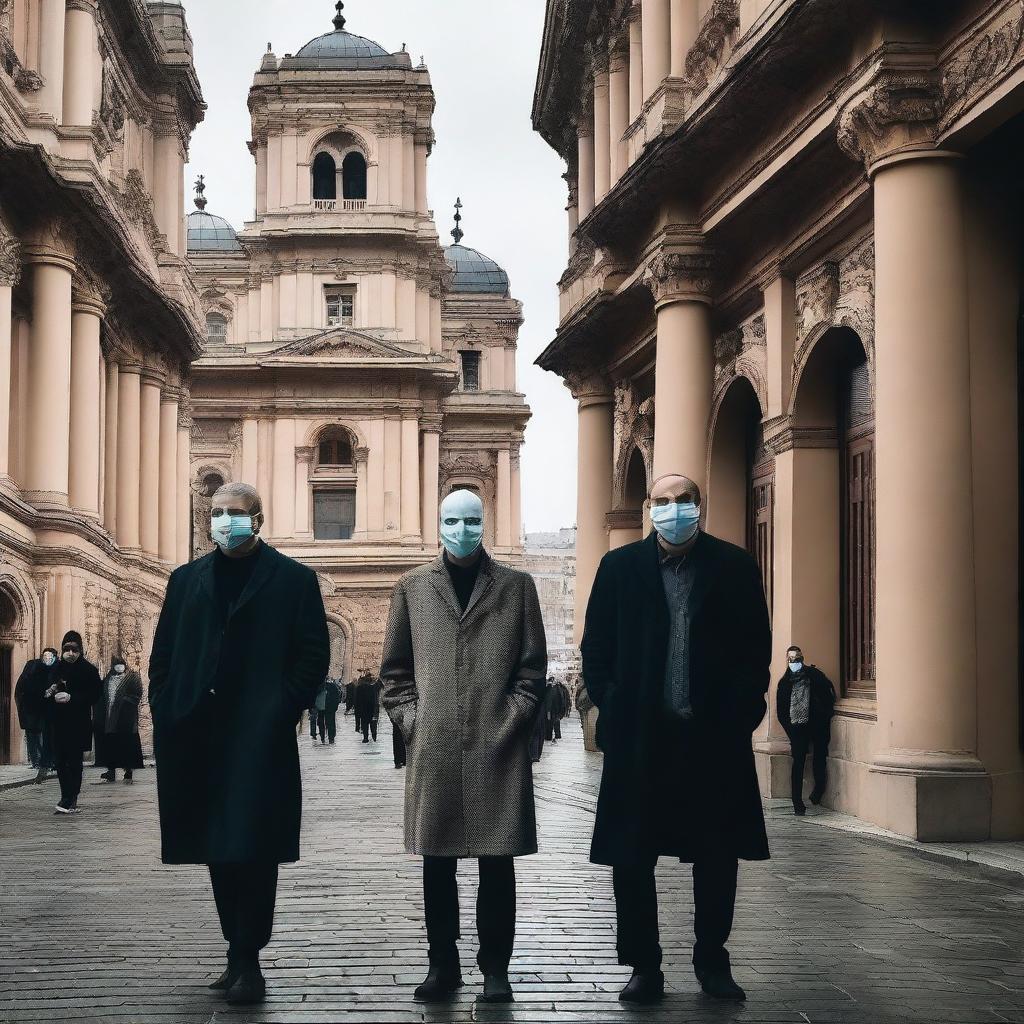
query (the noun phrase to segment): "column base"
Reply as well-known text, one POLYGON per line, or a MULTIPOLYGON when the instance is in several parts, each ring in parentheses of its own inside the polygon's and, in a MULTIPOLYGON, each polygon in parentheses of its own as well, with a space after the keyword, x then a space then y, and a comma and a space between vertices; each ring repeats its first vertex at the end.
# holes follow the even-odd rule
POLYGON ((764 740, 754 743, 753 747, 755 758, 755 763, 761 795, 763 799, 789 799, 791 795, 791 756, 788 740, 764 740))
POLYGON ((23 492, 23 499, 39 511, 49 511, 47 510, 66 512, 70 510, 68 495, 62 492, 56 492, 32 490, 23 492))
POLYGON ((877 754, 870 769, 876 788, 872 819, 883 827, 921 842, 967 842, 988 840, 991 835, 992 807, 992 780, 982 763, 973 755, 954 753, 893 749, 877 754))

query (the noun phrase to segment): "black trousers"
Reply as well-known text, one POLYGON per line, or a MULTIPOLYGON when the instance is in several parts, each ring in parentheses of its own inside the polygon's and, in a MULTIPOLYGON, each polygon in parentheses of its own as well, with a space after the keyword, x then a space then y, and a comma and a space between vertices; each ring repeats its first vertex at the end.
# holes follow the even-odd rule
POLYGON ((278 879, 278 864, 247 863, 209 865, 212 886, 223 935, 232 953, 242 957, 253 957, 269 943, 272 934, 278 879))
POLYGON ((812 766, 815 794, 823 794, 827 786, 827 765, 829 738, 826 732, 808 725, 792 725, 790 735, 792 759, 791 790, 794 806, 798 807, 803 804, 803 787, 805 763, 809 751, 813 745, 812 766))
POLYGON ((354 717, 355 719, 355 729, 356 733, 363 731, 362 720, 361 716, 359 711, 357 710, 354 717))
POLYGON ((60 787, 61 797, 60 801, 61 805, 67 808, 71 807, 76 803, 81 791, 83 775, 83 752, 69 754, 65 752, 58 755, 56 759, 56 771, 60 787))
MULTIPOLYGON (((480 945, 477 963, 484 974, 507 972, 514 946, 516 915, 516 886, 514 860, 510 857, 479 858, 479 882, 476 907, 477 928, 480 945)), ((431 966, 456 966, 459 961, 457 942, 461 938, 456 858, 425 857, 423 878, 425 915, 431 966)))
MULTIPOLYGON (((616 866, 613 870, 613 884, 616 902, 617 926, 617 949, 619 963, 645 972, 660 969, 662 958, 659 933, 658 902, 654 863, 616 866)), ((730 962, 726 947, 733 924, 739 862, 734 857, 718 856, 698 860, 693 866, 695 944, 693 954, 693 965, 696 970, 714 970, 729 966, 730 962)))
POLYGON ((377 741, 378 721, 377 717, 372 719, 364 719, 362 722, 362 731, 364 741, 369 741, 371 734, 374 741, 377 741))

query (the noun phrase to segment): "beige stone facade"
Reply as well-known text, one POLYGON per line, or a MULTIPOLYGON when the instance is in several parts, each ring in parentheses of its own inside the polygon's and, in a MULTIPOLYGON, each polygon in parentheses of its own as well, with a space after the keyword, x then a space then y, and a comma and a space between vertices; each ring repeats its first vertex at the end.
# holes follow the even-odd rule
POLYGON ((563 682, 579 672, 580 662, 579 651, 574 639, 575 577, 575 530, 570 528, 551 533, 526 533, 522 558, 517 564, 518 568, 530 573, 537 587, 547 642, 549 673, 563 682))
POLYGON ((0 583, 0 763, 20 759, 23 747, 10 691, 25 661, 73 628, 83 633, 87 656, 103 665, 120 650, 133 666, 144 666, 168 571, 188 556, 188 407, 183 388, 189 365, 202 349, 199 303, 185 256, 183 171, 189 139, 205 108, 192 63, 191 43, 181 7, 173 3, 109 2, 105 0, 0 0, 0 583))
MULTIPOLYGON (((1024 11, 1012 0, 944 5, 792 0, 549 0, 534 113, 535 127, 568 163, 570 258, 561 284, 561 326, 538 363, 564 377, 580 405, 577 632, 601 554, 642 535, 649 482, 663 471, 683 471, 705 485, 706 528, 753 551, 762 567, 774 622, 773 677, 783 674, 786 646, 795 642, 841 686, 827 804, 923 840, 1007 838, 1024 836, 1024 773, 1019 652, 1021 231, 1018 152, 1024 133, 1024 11)), ((773 712, 754 740, 765 796, 787 795, 788 751, 773 712)))
MULTIPOLYGON (((501 267, 464 245, 458 219, 454 245, 442 250, 426 194, 434 99, 428 68, 348 31, 340 13, 333 29, 286 57, 266 54, 250 91, 256 218, 236 234, 227 222, 206 212, 203 191, 189 220, 189 247, 208 328, 207 351, 195 366, 191 383, 194 418, 190 467, 194 552, 208 549, 209 496, 220 481, 243 480, 258 486, 266 504, 266 534, 279 549, 317 569, 322 582, 335 647, 332 673, 344 678, 379 665, 390 589, 401 574, 437 555, 439 500, 458 486, 476 489, 486 505, 486 544, 499 558, 516 559, 521 551, 519 453, 529 412, 516 381, 516 343, 523 312, 501 267)), ((232 183, 213 180, 213 194, 232 183)))

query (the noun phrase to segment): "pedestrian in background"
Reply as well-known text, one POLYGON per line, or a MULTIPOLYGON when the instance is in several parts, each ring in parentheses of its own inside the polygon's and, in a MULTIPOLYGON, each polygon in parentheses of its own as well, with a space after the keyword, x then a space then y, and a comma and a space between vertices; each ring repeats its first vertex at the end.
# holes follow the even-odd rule
POLYGON ((552 677, 549 677, 545 691, 544 716, 546 723, 545 740, 555 743, 561 739, 561 721, 566 716, 568 709, 567 690, 552 677))
POLYGON ((48 685, 44 695, 47 720, 61 794, 54 813, 66 815, 78 813, 78 803, 82 782, 84 753, 92 747, 92 711, 100 692, 100 678, 97 668, 84 657, 83 642, 79 633, 70 630, 63 638, 60 658, 49 670, 48 685))
POLYGON ((804 771, 808 752, 813 748, 812 767, 814 783, 810 798, 812 804, 819 805, 827 788, 827 763, 831 726, 836 698, 835 688, 829 678, 815 666, 806 664, 800 646, 791 646, 787 652, 787 672, 778 684, 776 709, 779 722, 790 740, 792 757, 791 790, 794 813, 802 817, 806 812, 803 796, 804 771))
POLYGON ((99 698, 93 712, 95 747, 95 763, 107 769, 100 777, 111 784, 116 780, 116 769, 123 769, 125 784, 133 783, 133 771, 144 766, 139 727, 139 710, 143 695, 142 681, 138 671, 129 670, 123 657, 115 655, 112 659, 110 670, 103 681, 99 698))
POLYGON ((328 698, 329 681, 325 679, 321 683, 317 691, 313 705, 309 708, 311 735, 315 744, 318 733, 321 745, 326 745, 326 710, 328 698))
POLYGON ((324 711, 324 721, 329 745, 334 745, 336 741, 337 725, 337 713, 343 698, 343 688, 340 681, 328 677, 324 711))
POLYGON ((258 957, 272 936, 279 865, 299 860, 302 794, 296 728, 329 670, 330 650, 325 611, 316 573, 265 544, 259 536, 263 523, 262 501, 253 487, 233 482, 219 489, 212 499, 211 530, 215 551, 172 572, 155 636, 149 670, 163 859, 166 863, 207 865, 222 931, 228 946, 226 971, 210 986, 237 1006, 264 1000, 266 985, 258 957))
POLYGON ((49 673, 58 660, 58 652, 53 648, 45 648, 39 658, 28 660, 15 686, 15 702, 19 718, 19 725, 25 731, 27 753, 32 766, 37 772, 35 783, 42 783, 47 777, 48 771, 54 767, 44 701, 44 694, 49 684, 49 673))
POLYGON ((381 686, 380 682, 367 673, 359 682, 356 695, 356 711, 358 722, 361 726, 363 738, 363 743, 370 743, 370 736, 376 743, 380 710, 380 696, 381 686))
POLYGON ((345 708, 344 715, 347 716, 351 714, 354 707, 356 691, 356 681, 352 680, 345 684, 344 690, 345 708))

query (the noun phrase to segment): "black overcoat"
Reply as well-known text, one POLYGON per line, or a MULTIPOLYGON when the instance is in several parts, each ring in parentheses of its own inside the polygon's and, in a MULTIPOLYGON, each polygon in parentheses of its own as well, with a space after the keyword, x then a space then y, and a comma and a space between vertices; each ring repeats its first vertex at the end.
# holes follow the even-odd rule
POLYGON ((214 595, 214 552, 173 572, 155 636, 149 670, 164 863, 284 863, 298 860, 301 817, 301 784, 295 727, 329 671, 330 651, 324 606, 315 572, 266 546, 246 587, 224 621, 214 595), (217 687, 217 673, 222 647, 238 653, 237 689, 217 687))
POLYGON ((769 852, 750 736, 764 718, 770 675, 771 633, 760 571, 748 552, 702 532, 688 556, 693 562, 695 577, 690 599, 690 690, 694 719, 685 725, 670 720, 664 709, 664 677, 670 617, 661 577, 659 540, 654 532, 647 539, 610 552, 601 562, 591 593, 582 647, 584 680, 588 693, 600 711, 596 737, 605 757, 591 857, 594 862, 611 865, 641 862, 663 854, 691 862, 711 850, 750 860, 768 859, 769 852))
MULTIPOLYGON (((829 739, 836 698, 835 688, 830 679, 814 665, 805 665, 804 672, 810 681, 810 726, 815 734, 825 739, 829 739)), ((790 710, 794 675, 788 671, 778 683, 776 710, 779 723, 791 739, 792 727, 790 716, 790 710)))
POLYGON ((71 701, 61 704, 51 696, 43 701, 49 728, 52 749, 57 760, 76 760, 92 747, 92 709, 98 697, 101 681, 97 668, 83 656, 76 662, 72 663, 59 659, 49 670, 47 686, 56 685, 59 691, 69 692, 71 701))
POLYGON ((46 726, 46 718, 43 694, 47 688, 50 669, 42 659, 33 659, 27 662, 18 680, 15 690, 15 700, 20 726, 25 732, 42 733, 46 726))

